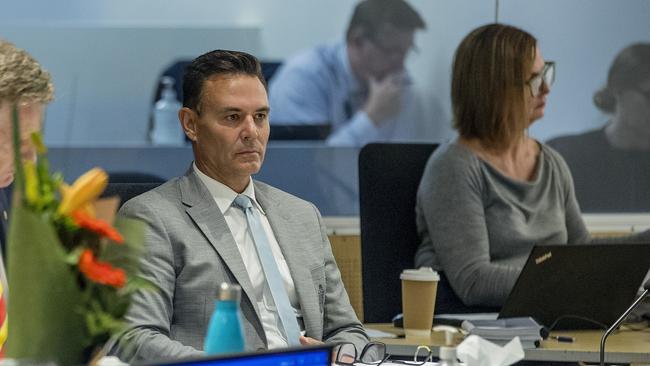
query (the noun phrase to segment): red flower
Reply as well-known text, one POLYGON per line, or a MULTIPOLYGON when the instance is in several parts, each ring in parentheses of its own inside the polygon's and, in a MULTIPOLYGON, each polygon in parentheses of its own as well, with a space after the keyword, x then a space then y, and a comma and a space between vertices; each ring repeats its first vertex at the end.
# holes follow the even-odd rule
POLYGON ((81 254, 78 262, 80 271, 90 280, 97 283, 114 287, 119 288, 123 287, 126 282, 126 272, 122 269, 113 267, 112 265, 106 262, 98 261, 90 249, 84 249, 81 254))
POLYGON ((81 210, 77 210, 72 213, 72 217, 75 223, 79 226, 86 229, 96 233, 109 239, 119 244, 123 244, 124 240, 122 236, 116 229, 111 226, 106 222, 98 219, 93 218, 85 213, 81 210))

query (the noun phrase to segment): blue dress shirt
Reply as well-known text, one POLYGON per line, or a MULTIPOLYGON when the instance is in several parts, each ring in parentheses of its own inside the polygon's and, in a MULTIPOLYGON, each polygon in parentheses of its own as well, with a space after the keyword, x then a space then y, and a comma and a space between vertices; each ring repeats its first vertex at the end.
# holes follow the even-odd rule
POLYGON ((365 112, 361 110, 365 101, 360 85, 353 75, 349 63, 346 44, 343 40, 335 43, 318 46, 304 51, 285 62, 275 74, 270 84, 269 95, 271 110, 270 118, 272 124, 301 125, 330 124, 332 131, 327 140, 328 145, 360 147, 370 142, 434 142, 434 122, 423 118, 421 106, 410 83, 404 86, 401 101, 400 110, 396 116, 375 126, 365 112))

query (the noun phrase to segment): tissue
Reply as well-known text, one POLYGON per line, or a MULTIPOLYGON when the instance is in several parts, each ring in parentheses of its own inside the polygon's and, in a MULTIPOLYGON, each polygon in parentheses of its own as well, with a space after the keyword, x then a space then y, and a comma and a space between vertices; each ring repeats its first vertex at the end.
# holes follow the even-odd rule
POLYGON ((524 358, 524 351, 518 336, 514 338, 511 341, 502 347, 495 344, 475 335, 469 335, 462 343, 457 346, 457 356, 466 366, 505 366, 510 365, 524 358))

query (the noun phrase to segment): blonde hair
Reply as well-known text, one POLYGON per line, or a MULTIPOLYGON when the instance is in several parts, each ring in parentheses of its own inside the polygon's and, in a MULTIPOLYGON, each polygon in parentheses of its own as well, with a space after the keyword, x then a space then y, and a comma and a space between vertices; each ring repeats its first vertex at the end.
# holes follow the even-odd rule
POLYGON ((477 138, 488 148, 496 150, 504 149, 526 130, 529 124, 527 100, 525 96, 527 79, 534 62, 537 43, 536 39, 528 33, 515 27, 501 24, 488 24, 472 31, 464 38, 455 53, 452 73, 451 94, 454 121, 453 126, 463 138, 477 138))
POLYGON ((41 66, 31 55, 24 50, 18 48, 10 42, 0 39, 0 101, 8 101, 13 102, 20 101, 48 103, 53 99, 54 93, 54 87, 52 83, 50 74, 45 70, 41 66))

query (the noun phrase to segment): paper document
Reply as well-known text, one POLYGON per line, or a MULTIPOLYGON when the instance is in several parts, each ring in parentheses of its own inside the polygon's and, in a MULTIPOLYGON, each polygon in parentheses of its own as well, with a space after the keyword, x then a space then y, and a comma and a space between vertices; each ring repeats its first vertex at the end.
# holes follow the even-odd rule
MULTIPOLYGON (((366 332, 369 338, 396 338, 399 337, 395 334, 382 331, 370 328, 366 328, 366 332)), ((387 363, 382 363, 383 366, 387 363)))
POLYGON ((536 348, 547 333, 542 326, 529 317, 521 317, 517 318, 506 318, 494 320, 464 320, 461 328, 471 335, 476 335, 500 345, 505 344, 515 337, 519 338, 524 349, 536 348))
POLYGON ((470 320, 496 320, 498 316, 498 313, 459 313, 457 314, 436 314, 435 317, 437 319, 449 319, 470 320))

